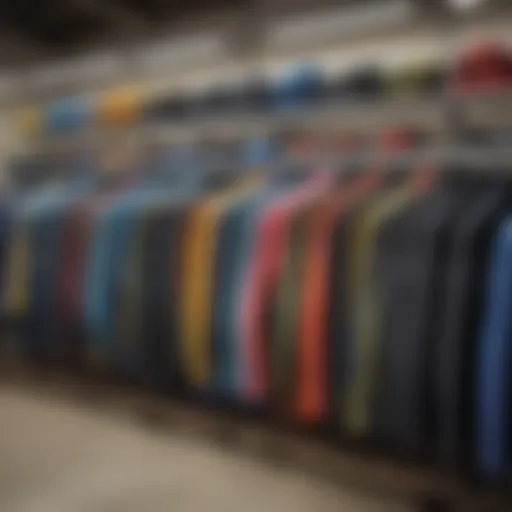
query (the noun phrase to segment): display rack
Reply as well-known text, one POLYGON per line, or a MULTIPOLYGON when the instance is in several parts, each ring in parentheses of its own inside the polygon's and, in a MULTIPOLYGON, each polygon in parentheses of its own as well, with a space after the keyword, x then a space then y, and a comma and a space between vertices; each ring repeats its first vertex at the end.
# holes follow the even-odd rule
MULTIPOLYGON (((331 440, 326 436, 295 430, 287 425, 276 425, 259 418, 248 417, 233 410, 214 410, 202 404, 186 403, 175 398, 158 396, 151 391, 133 387, 115 378, 96 375, 86 376, 56 368, 43 368, 17 362, 11 358, 3 358, 0 374, 5 385, 21 387, 31 392, 67 400, 78 400, 100 409, 169 429, 182 435, 193 435, 261 458, 269 463, 292 466, 314 476, 397 498, 418 506, 422 511, 506 512, 512 499, 507 489, 491 489, 459 474, 426 467, 416 461, 399 460, 372 453, 357 443, 331 440)), ((504 134, 512 127, 512 95, 493 95, 479 98, 423 100, 379 101, 362 104, 338 104, 322 105, 291 111, 255 115, 239 114, 215 118, 141 125, 107 133, 99 131, 59 137, 45 137, 35 142, 31 151, 57 151, 77 148, 105 146, 118 137, 134 137, 143 142, 158 140, 168 144, 209 140, 226 140, 298 130, 380 130, 387 126, 405 125, 418 127, 435 133, 441 143, 437 146, 401 154, 400 158, 421 158, 425 160, 464 158, 468 167, 480 167, 494 158, 496 166, 508 172, 512 170, 512 151, 505 147, 490 153, 476 147, 462 148, 443 144, 447 137, 475 129, 504 134)))
POLYGON ((484 131, 512 129, 512 93, 500 93, 458 98, 447 97, 435 98, 376 99, 371 101, 328 101, 304 107, 267 111, 259 113, 235 112, 218 115, 195 116, 189 119, 168 119, 156 121, 139 122, 133 125, 110 128, 91 127, 83 132, 64 134, 44 134, 29 141, 23 153, 40 152, 71 151, 76 149, 104 147, 116 140, 127 138, 133 142, 158 142, 170 144, 196 143, 204 141, 222 141, 260 136, 273 136, 296 131, 319 132, 345 132, 376 133, 390 127, 405 126, 441 136, 456 131, 472 129, 484 131))

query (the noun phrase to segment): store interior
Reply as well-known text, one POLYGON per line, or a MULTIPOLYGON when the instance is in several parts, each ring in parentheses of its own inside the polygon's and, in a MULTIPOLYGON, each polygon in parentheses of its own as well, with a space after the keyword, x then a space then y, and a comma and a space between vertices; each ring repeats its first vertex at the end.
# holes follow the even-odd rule
POLYGON ((0 70, 0 510, 8 512, 82 511, 97 512, 233 510, 378 512, 385 511, 505 511, 509 508, 512 467, 512 314, 512 7, 508 0, 191 0, 184 4, 162 0, 52 0, 48 2, 23 1, 0 9, 0 70))

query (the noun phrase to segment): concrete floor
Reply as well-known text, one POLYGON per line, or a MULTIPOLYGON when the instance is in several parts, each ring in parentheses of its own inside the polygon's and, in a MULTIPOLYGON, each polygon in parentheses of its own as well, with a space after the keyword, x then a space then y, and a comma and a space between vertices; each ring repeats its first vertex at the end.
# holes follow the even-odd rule
POLYGON ((32 396, 18 390, 0 389, 0 512, 262 512, 403 512, 405 507, 378 498, 359 495, 313 479, 301 473, 274 467, 225 451, 221 448, 166 432, 162 434, 81 408, 32 396))

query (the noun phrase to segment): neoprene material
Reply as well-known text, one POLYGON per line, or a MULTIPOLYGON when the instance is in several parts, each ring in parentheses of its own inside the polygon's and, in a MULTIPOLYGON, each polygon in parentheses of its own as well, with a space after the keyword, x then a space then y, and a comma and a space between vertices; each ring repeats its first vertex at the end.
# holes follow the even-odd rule
POLYGON ((183 272, 180 302, 180 352, 182 356, 187 384, 197 390, 206 390, 211 383, 212 373, 211 341, 214 285, 214 266, 217 259, 219 220, 228 209, 255 191, 256 182, 249 180, 229 190, 201 202, 189 213, 182 249, 182 260, 180 264, 183 272))
POLYGON ((305 240, 308 216, 314 207, 326 193, 332 179, 329 174, 326 173, 304 184, 304 192, 297 194, 283 210, 278 212, 278 235, 282 239, 278 242, 280 248, 279 259, 274 261, 275 280, 264 305, 263 324, 262 330, 267 341, 269 403, 275 408, 277 413, 289 417, 293 415, 294 399, 297 366, 298 320, 305 252, 305 240))
POLYGON ((168 330, 165 337, 165 345, 170 358, 170 365, 173 372, 171 378, 176 387, 176 389, 180 391, 185 389, 186 377, 186 368, 183 363, 184 359, 180 350, 180 325, 179 321, 180 317, 180 300, 182 293, 183 282, 182 255, 182 247, 186 234, 186 221, 190 205, 185 208, 178 211, 173 217, 173 232, 168 264, 169 273, 168 277, 169 289, 169 294, 167 298, 166 313, 167 322, 166 323, 168 330))
POLYGON ((379 384, 373 403, 373 430, 376 438, 409 455, 424 455, 428 448, 431 420, 428 416, 431 366, 435 353, 440 324, 439 313, 445 298, 443 286, 446 278, 446 257, 451 243, 453 227, 457 212, 462 209, 464 202, 455 194, 441 190, 403 211, 401 215, 386 224, 380 233, 374 274, 382 310, 379 338, 379 384))
POLYGON ((269 304, 273 296, 284 256, 285 246, 285 234, 287 227, 287 218, 286 213, 298 194, 288 194, 263 211, 255 229, 255 235, 254 252, 248 265, 247 274, 245 285, 246 290, 242 299, 241 323, 243 327, 242 332, 242 342, 245 362, 243 366, 246 371, 243 387, 243 395, 246 402, 261 403, 266 401, 269 384, 269 366, 270 348, 268 340, 269 304))
POLYGON ((9 248, 6 260, 6 268, 5 272, 6 276, 3 297, 3 305, 5 316, 11 319, 21 318, 26 311, 28 277, 30 261, 30 249, 29 247, 30 227, 27 221, 20 220, 15 225, 10 239, 9 248))
MULTIPOLYGON (((143 205, 129 218, 125 219, 125 234, 124 255, 122 248, 117 258, 118 271, 115 281, 115 292, 113 296, 112 326, 114 330, 111 337, 115 342, 119 356, 120 366, 128 375, 137 380, 143 379, 149 383, 154 379, 148 377, 152 372, 148 367, 148 362, 144 349, 150 341, 146 338, 145 317, 144 313, 146 300, 152 303, 151 297, 146 294, 148 284, 151 280, 151 276, 146 273, 146 265, 148 238, 148 229, 154 216, 158 215, 172 207, 184 206, 185 196, 182 198, 171 195, 143 205)), ((158 272, 158 266, 154 269, 158 272)))
POLYGON ((416 199, 424 195, 430 187, 431 175, 416 172, 411 181, 385 193, 370 206, 365 208, 353 227, 351 241, 349 266, 350 272, 349 295, 351 302, 351 313, 354 324, 349 347, 350 366, 346 394, 346 429, 353 435, 367 437, 371 432, 372 401, 377 388, 379 388, 377 371, 381 348, 380 332, 382 319, 382 306, 375 280, 375 257, 378 235, 385 223, 397 216, 416 199))
POLYGON ((100 196, 94 200, 69 211, 67 217, 66 224, 63 228, 63 237, 60 261, 61 266, 59 280, 58 300, 59 322, 58 347, 59 358, 68 364, 75 364, 81 366, 85 365, 85 328, 83 314, 83 302, 86 266, 87 262, 87 250, 91 239, 95 218, 106 205, 109 200, 109 196, 100 196))
POLYGON ((272 324, 269 341, 271 349, 270 353, 272 400, 278 407, 282 414, 285 410, 288 415, 292 412, 295 384, 297 380, 297 366, 298 328, 305 256, 305 242, 309 217, 315 205, 308 205, 293 214, 290 224, 284 259, 276 289, 274 308, 272 315, 272 324))
MULTIPOLYGON (((379 180, 377 176, 367 175, 356 182, 343 185, 341 191, 320 204, 309 220, 300 312, 298 320, 299 324, 296 391, 295 398, 295 413, 298 420, 304 423, 325 423, 329 415, 329 405, 331 398, 329 392, 329 376, 340 369, 330 365, 332 354, 329 344, 329 315, 333 312, 331 303, 334 273, 331 258, 333 251, 334 233, 338 219, 345 214, 377 186, 379 180)), ((342 260, 335 263, 341 264, 342 260)))
POLYGON ((347 369, 349 365, 348 348, 351 337, 350 332, 351 323, 349 319, 350 302, 348 286, 349 266, 349 249, 350 227, 358 216, 363 205, 356 205, 349 211, 339 216, 336 220, 332 237, 332 249, 329 266, 331 279, 328 320, 328 391, 329 413, 328 424, 335 430, 341 429, 345 425, 346 395, 347 382, 349 377, 347 369))
POLYGON ((502 222, 493 240, 491 256, 487 276, 486 296, 482 324, 477 347, 475 427, 477 468, 486 478, 503 479, 510 469, 510 365, 512 353, 512 317, 510 313, 512 305, 512 264, 512 218, 509 214, 502 222))
POLYGON ((122 251, 124 241, 129 239, 128 233, 137 217, 137 212, 142 208, 162 198, 162 191, 142 191, 135 194, 127 194, 120 197, 101 213, 96 221, 88 253, 84 295, 84 313, 87 336, 87 356, 91 364, 104 367, 110 365, 113 352, 111 333, 110 311, 111 297, 114 269, 122 266, 116 254, 120 253, 128 257, 132 255, 127 251, 125 255, 122 251))
POLYGON ((480 323, 486 270, 489 264, 489 253, 491 246, 491 238, 503 216, 506 198, 500 186, 493 189, 485 191, 470 204, 455 226, 453 246, 448 257, 448 268, 445 294, 447 299, 443 314, 436 360, 435 402, 437 423, 436 430, 438 460, 441 464, 454 468, 471 466, 473 462, 474 430, 474 381, 475 353, 478 329, 480 323))
POLYGON ((243 340, 239 322, 249 259, 253 248, 252 235, 259 210, 263 208, 280 194, 280 190, 262 188, 259 192, 235 204, 219 219, 218 242, 218 249, 215 272, 212 337, 213 375, 213 388, 217 398, 239 402, 239 398, 242 394, 244 373, 243 340))
POLYGON ((37 347, 36 354, 38 358, 47 360, 54 359, 57 353, 56 344, 57 333, 56 328, 55 313, 59 265, 59 252, 63 224, 62 220, 62 208, 67 206, 63 205, 56 205, 39 214, 33 225, 34 232, 33 249, 38 256, 34 259, 30 308, 30 318, 31 338, 37 347))
POLYGON ((144 280, 148 278, 144 274, 143 260, 145 228, 147 220, 158 206, 151 205, 137 212, 130 219, 126 219, 126 240, 124 261, 116 261, 121 268, 120 280, 114 309, 112 313, 117 319, 116 325, 118 330, 117 337, 119 343, 114 357, 119 358, 121 369, 134 379, 139 381, 145 370, 145 361, 142 357, 141 345, 143 334, 143 294, 144 280))
MULTIPOLYGON (((13 206, 5 197, 3 201, 0 205, 0 299, 3 295, 5 286, 5 275, 4 271, 9 251, 9 244, 12 226, 14 221, 13 206)), ((0 318, 2 315, 1 300, 0 302, 0 318)))
MULTIPOLYGON (((124 302, 123 307, 131 309, 120 312, 131 316, 130 330, 134 375, 137 379, 141 379, 150 386, 155 386, 165 389, 176 384, 176 354, 168 340, 169 335, 167 326, 169 305, 167 299, 170 295, 171 243, 178 240, 175 232, 179 218, 178 212, 186 210, 190 200, 177 198, 173 200, 150 208, 140 217, 133 233, 137 246, 131 248, 136 258, 128 272, 137 279, 132 281, 133 288, 130 295, 124 298, 131 304, 124 302)), ((119 335, 119 342, 127 337, 119 335)), ((119 318, 121 323, 126 322, 126 318, 119 318)))
POLYGON ((271 383, 271 356, 273 348, 270 344, 270 336, 272 325, 272 311, 275 304, 275 297, 281 269, 284 263, 289 222, 294 211, 311 201, 320 194, 325 194, 331 181, 330 177, 324 174, 310 179, 290 191, 265 208, 256 221, 254 237, 253 253, 248 261, 244 283, 245 290, 241 299, 240 328, 243 363, 245 375, 242 386, 245 403, 260 406, 269 403, 271 383))
POLYGON ((36 226, 39 213, 43 214, 49 207, 62 201, 63 195, 50 191, 29 200, 26 204, 21 206, 18 219, 12 236, 7 268, 8 276, 8 282, 5 290, 4 303, 8 315, 14 320, 16 333, 22 343, 21 348, 31 357, 37 357, 41 355, 41 347, 35 334, 34 293, 35 266, 37 262, 36 253, 36 226))
POLYGON ((210 377, 210 360, 208 338, 210 329, 209 320, 211 277, 211 267, 214 261, 213 236, 213 213, 214 204, 205 201, 194 209, 188 216, 181 263, 183 284, 182 288, 180 320, 181 330, 179 338, 186 382, 191 386, 197 385, 203 387, 209 383, 210 377))
POLYGON ((254 411, 268 411, 301 425, 322 429, 326 423, 349 438, 370 440, 393 451, 457 469, 470 469, 495 482, 510 478, 512 455, 511 437, 512 291, 512 222, 509 184, 500 178, 460 177, 448 170, 434 187, 429 172, 357 175, 342 174, 335 183, 330 173, 308 174, 294 168, 264 182, 245 177, 233 183, 235 171, 189 176, 172 171, 163 185, 155 188, 153 180, 167 177, 162 170, 128 191, 89 195, 88 188, 57 187, 20 196, 9 206, 0 203, 0 285, 3 319, 11 320, 26 355, 51 362, 84 364, 122 374, 154 389, 206 399, 212 405, 235 405, 254 411))
POLYGON ((226 212, 219 221, 218 236, 218 248, 216 261, 213 310, 212 339, 213 374, 212 385, 216 397, 227 400, 234 400, 238 394, 237 372, 238 356, 236 334, 233 330, 233 318, 236 313, 233 302, 238 294, 240 267, 245 251, 243 245, 245 240, 244 236, 245 221, 250 205, 255 199, 251 198, 235 205, 226 212))
POLYGON ((161 391, 182 391, 184 384, 183 370, 179 353, 177 296, 179 296, 180 254, 184 222, 191 206, 189 202, 178 201, 174 203, 155 206, 145 213, 131 232, 135 246, 128 242, 122 250, 130 256, 119 259, 116 275, 114 279, 113 306, 114 322, 112 335, 115 345, 119 368, 133 378, 161 391), (135 322, 127 322, 127 315, 136 315, 135 322), (127 323, 128 330, 132 330, 129 339, 125 335, 127 323), (135 279, 127 280, 126 275, 135 275, 135 279), (130 340, 129 351, 125 350, 125 344, 130 340))
POLYGON ((298 332, 296 343, 296 376, 294 398, 294 416, 303 423, 318 423, 325 417, 327 396, 326 389, 327 367, 325 333, 328 294, 327 290, 329 278, 327 260, 334 222, 344 196, 337 192, 334 197, 330 197, 311 212, 306 227, 304 265, 300 298, 299 313, 297 318, 298 332))

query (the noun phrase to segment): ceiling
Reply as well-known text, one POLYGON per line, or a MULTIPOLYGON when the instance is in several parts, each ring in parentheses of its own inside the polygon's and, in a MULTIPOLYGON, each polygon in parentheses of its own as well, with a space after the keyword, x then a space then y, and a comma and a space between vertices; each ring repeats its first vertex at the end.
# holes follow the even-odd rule
MULTIPOLYGON (((255 28, 253 13, 263 11, 271 17, 282 11, 289 11, 320 7, 325 4, 354 3, 361 6, 362 0, 171 0, 14 0, 0 3, 0 66, 30 62, 40 59, 69 55, 94 46, 103 46, 114 41, 126 41, 143 40, 173 30, 183 18, 194 16, 214 25, 207 13, 226 11, 230 13, 246 13, 242 32, 250 33, 255 28)), ((447 0, 411 0, 426 13, 432 13, 444 21, 450 11, 447 0)), ((508 0, 477 0, 488 5, 510 5, 508 0)), ((363 0, 376 2, 381 0, 363 0)))
POLYGON ((64 53, 78 49, 96 41, 127 33, 153 33, 161 26, 183 15, 201 9, 216 8, 241 4, 247 0, 188 0, 184 2, 177 0, 16 0, 12 2, 2 2, 0 9, 0 28, 2 33, 8 33, 11 40, 16 40, 18 45, 48 53, 64 53))

